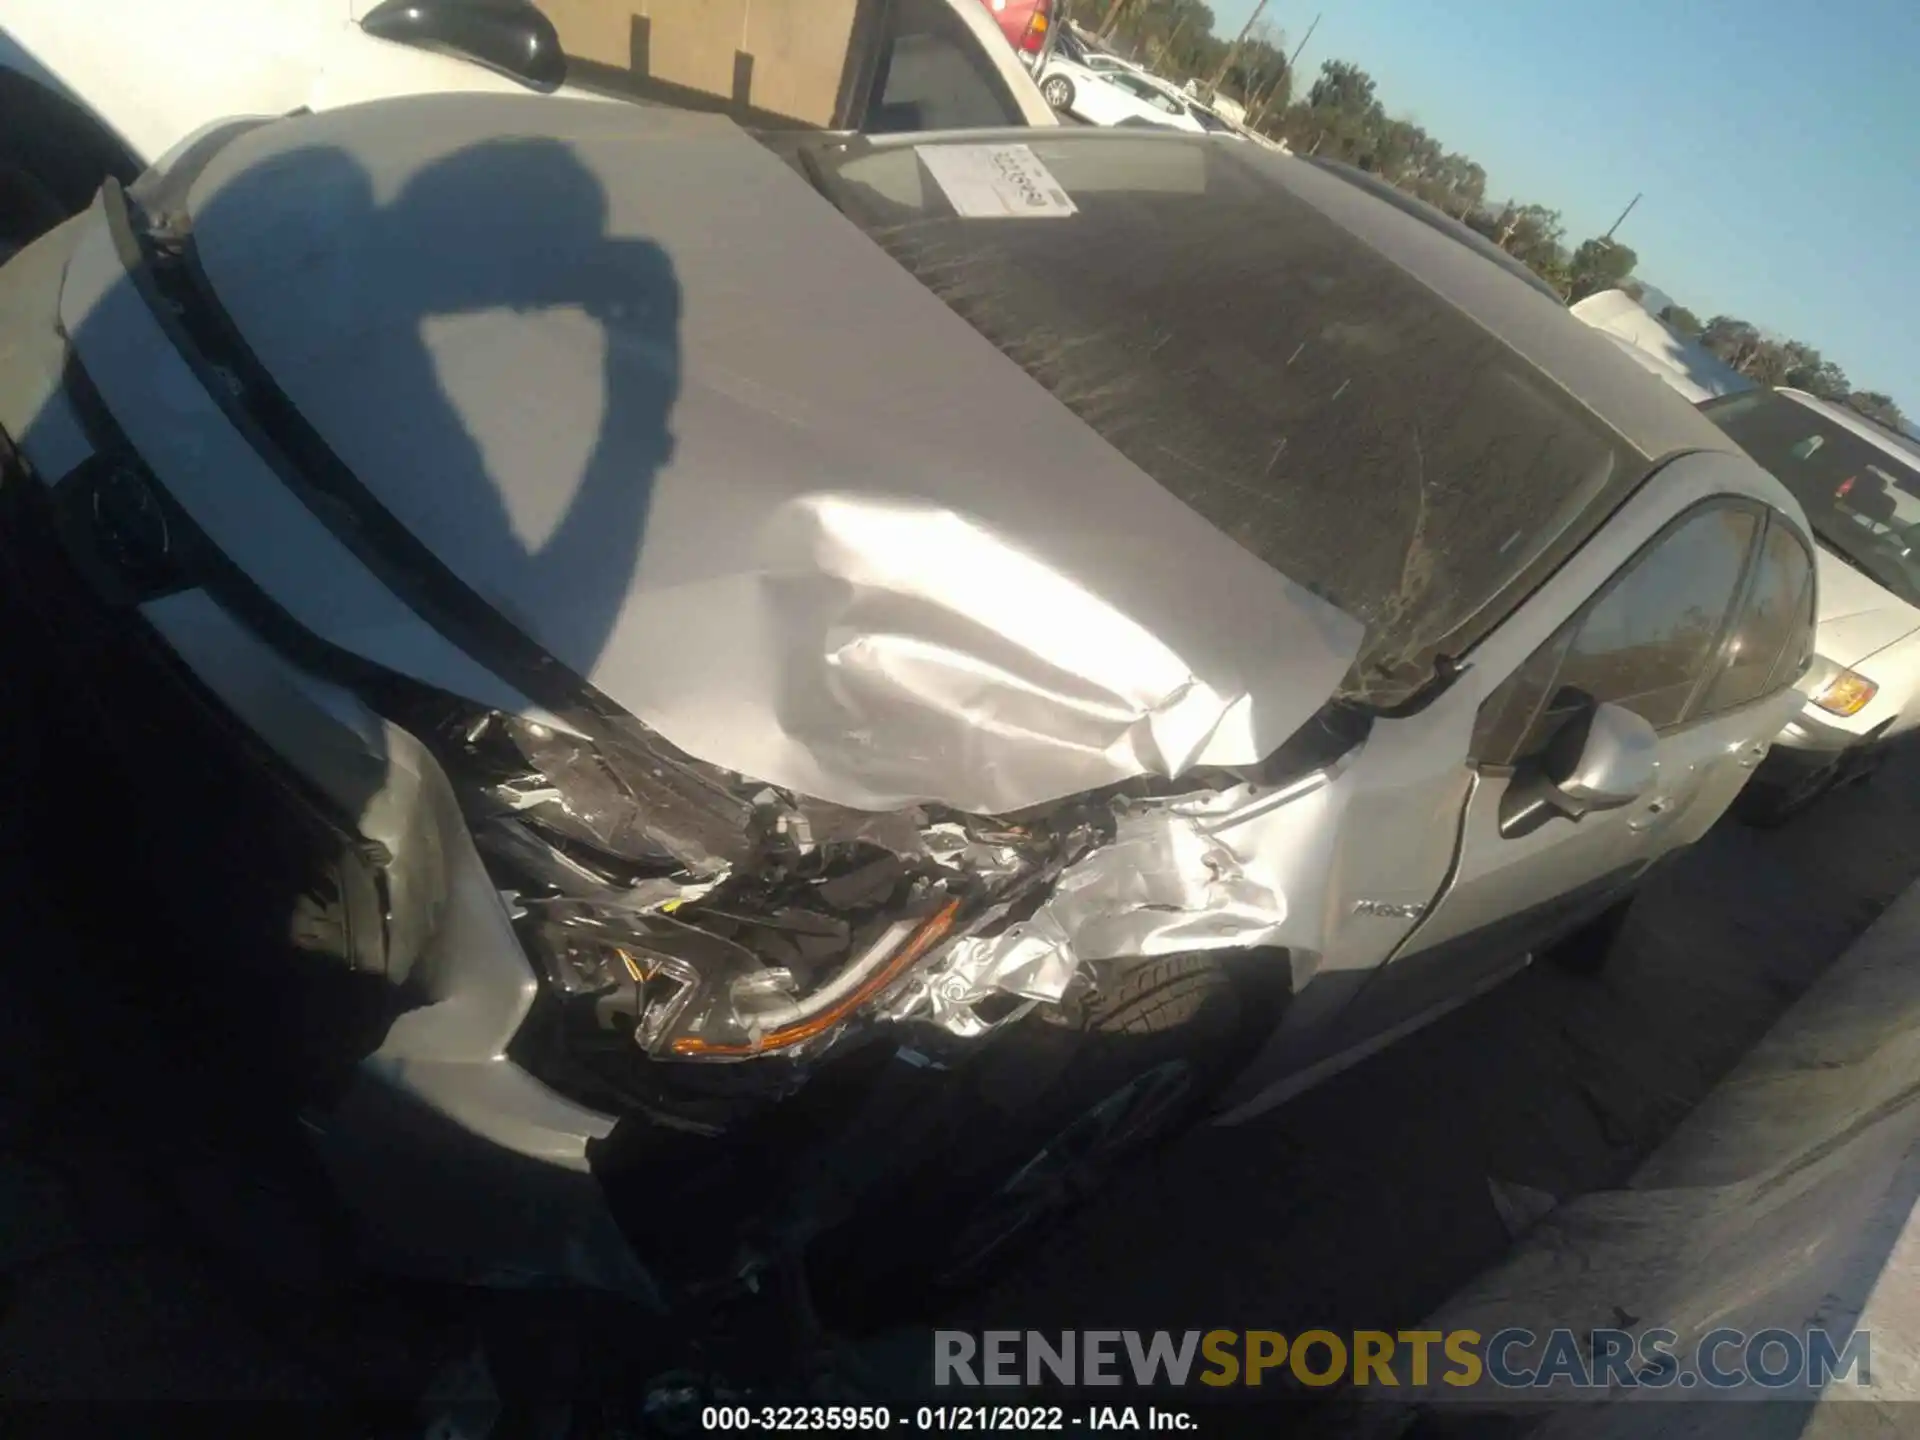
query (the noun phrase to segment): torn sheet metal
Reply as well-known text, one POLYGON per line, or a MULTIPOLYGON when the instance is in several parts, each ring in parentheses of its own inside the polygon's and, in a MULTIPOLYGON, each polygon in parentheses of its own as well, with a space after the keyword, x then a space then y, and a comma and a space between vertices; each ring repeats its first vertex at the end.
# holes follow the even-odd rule
POLYGON ((1318 950, 1323 938, 1318 910, 1298 911, 1289 896, 1323 896, 1331 860, 1332 811, 1340 804, 1342 765, 1277 790, 1250 785, 1134 805, 1120 816, 1114 839, 1062 872, 1051 896, 1031 917, 996 934, 973 934, 952 943, 936 963, 892 996, 887 1010, 896 1018, 921 1017, 965 1037, 990 1028, 974 1007, 996 993, 1046 1003, 1059 1001, 1082 964, 1121 957, 1282 946, 1318 950))
POLYGON ((992 1027, 973 1008, 992 995, 1011 995, 1041 1003, 1055 1003, 1063 996, 1079 964, 1069 937, 1056 917, 1043 910, 1030 919, 991 937, 968 937, 956 943, 936 973, 915 977, 916 983, 894 1003, 895 1014, 916 1014, 962 1037, 974 1037, 992 1027))

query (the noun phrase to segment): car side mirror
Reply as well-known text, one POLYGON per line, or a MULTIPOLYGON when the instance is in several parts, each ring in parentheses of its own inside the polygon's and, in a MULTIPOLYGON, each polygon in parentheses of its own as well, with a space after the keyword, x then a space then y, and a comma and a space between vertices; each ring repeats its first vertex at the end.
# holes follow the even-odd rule
POLYGON ((530 0, 384 0, 361 20, 362 29, 372 36, 466 59, 541 91, 552 91, 565 80, 566 60, 554 25, 530 0))
POLYGON ((1571 716, 1552 737, 1539 757, 1517 768, 1501 804, 1500 831, 1505 838, 1519 838, 1555 818, 1577 821, 1586 814, 1621 808, 1642 797, 1652 786, 1656 772, 1658 737, 1650 724, 1640 715, 1612 703, 1599 703, 1571 716))

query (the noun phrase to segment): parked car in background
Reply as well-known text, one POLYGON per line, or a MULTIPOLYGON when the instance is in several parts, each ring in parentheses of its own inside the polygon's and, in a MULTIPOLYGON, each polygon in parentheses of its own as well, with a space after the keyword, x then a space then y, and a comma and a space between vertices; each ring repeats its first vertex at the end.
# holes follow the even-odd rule
POLYGON ((1007 41, 1030 68, 1038 68, 1056 42, 1055 0, 980 0, 993 15, 1007 41))
POLYGON ((1126 71, 1141 74, 1147 73, 1143 66, 1098 46, 1083 38, 1070 25, 1059 29, 1056 36, 1056 48, 1069 60, 1100 72, 1126 71))
POLYGON ((1051 108, 1097 126, 1144 125, 1202 133, 1207 128, 1175 89, 1144 74, 1125 68, 1093 68, 1057 53, 1049 59, 1039 75, 1040 92, 1051 108))
POLYGON ((1600 331, 1638 363, 1694 403, 1755 388, 1753 382, 1711 352, 1694 337, 1678 333, 1627 292, 1610 288, 1573 303, 1569 310, 1578 319, 1600 331))
POLYGON ((1186 104, 1189 111, 1207 133, 1243 141, 1249 138, 1247 132, 1224 118, 1198 101, 1188 100, 1186 104))
POLYGON ((1786 728, 1741 806, 1749 818, 1769 824, 1784 820, 1833 787, 1872 774, 1893 744, 1920 726, 1920 445, 1809 393, 1784 389, 1755 389, 1705 402, 1701 412, 1794 492, 1804 508, 1818 543, 1819 599, 1816 658, 1803 685, 1807 701, 1786 728))
POLYGON ((1198 80, 1189 78, 1179 89, 1181 93, 1194 103, 1198 108, 1203 108, 1229 125, 1244 128, 1247 121, 1247 111, 1244 105, 1223 94, 1214 93, 1210 101, 1202 101, 1202 86, 1198 80))
MULTIPOLYGON (((808 1246, 837 1303, 983 1274, 1156 1139, 1203 1116, 1237 1120, 1447 1011, 1539 955, 1594 968, 1638 883, 1714 824, 1789 718, 1812 646, 1813 541, 1791 490, 1553 303, 1401 210, 1313 166, 1196 136, 1065 128, 904 137, 755 136, 718 115, 438 94, 216 128, 0 266, 0 573, 57 641, 58 693, 118 740, 129 777, 112 803, 122 892, 194 939, 192 972, 149 976, 168 995, 210 986, 235 1032, 206 1045, 254 1093, 286 1094, 371 1237, 409 1265, 502 1284, 557 1278, 659 1297, 677 1282, 741 1271, 741 1244, 808 1246)), ((71 769, 50 767, 19 804, 72 813, 71 769)))
MULTIPOLYGON (((126 183, 170 148, 210 123, 235 115, 330 109, 371 99, 417 93, 546 93, 578 102, 626 99, 623 92, 569 82, 570 67, 553 26, 533 4, 502 0, 183 0, 158 6, 147 0, 10 0, 0 17, 0 255, 87 203, 108 174, 126 183)), ((827 128, 890 132, 1020 124, 1054 126, 1058 121, 978 0, 894 0, 874 53, 848 57, 849 73, 865 80, 850 86, 827 128)))
POLYGON ((1193 81, 1185 87, 1175 87, 1158 77, 1147 77, 1164 90, 1182 102, 1207 133, 1243 140, 1250 137, 1241 119, 1231 117, 1218 108, 1204 103, 1193 91, 1193 81))

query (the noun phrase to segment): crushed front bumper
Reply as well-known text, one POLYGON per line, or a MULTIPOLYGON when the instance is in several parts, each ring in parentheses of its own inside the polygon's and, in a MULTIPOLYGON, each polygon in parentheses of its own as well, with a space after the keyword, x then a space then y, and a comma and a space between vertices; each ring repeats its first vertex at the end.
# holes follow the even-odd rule
POLYGON ((87 466, 49 489, 28 474, 0 435, 0 576, 38 626, 76 720, 99 734, 119 760, 113 833, 153 834, 140 867, 166 922, 223 993, 211 1008, 256 1031, 243 1048, 271 1073, 235 1073, 235 1085, 281 1086, 297 1104, 322 1161, 376 1257, 400 1270, 473 1284, 587 1284, 661 1306, 662 1291, 620 1230, 588 1154, 616 1122, 555 1093, 507 1056, 505 1047, 533 1000, 537 982, 460 819, 449 785, 422 750, 408 754, 388 730, 382 763, 405 795, 367 793, 358 814, 341 807, 313 772, 368 737, 338 710, 339 695, 296 668, 197 589, 136 606, 103 596, 96 572, 105 559, 75 529, 86 508, 63 489, 87 483, 87 466), (439 888, 429 937, 401 971, 392 958, 397 893, 432 880, 439 888))

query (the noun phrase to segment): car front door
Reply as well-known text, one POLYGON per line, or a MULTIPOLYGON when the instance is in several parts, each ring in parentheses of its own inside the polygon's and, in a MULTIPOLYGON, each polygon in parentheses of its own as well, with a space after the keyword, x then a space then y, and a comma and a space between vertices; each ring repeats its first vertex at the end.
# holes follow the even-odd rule
POLYGON ((1473 775, 1453 874, 1438 900, 1356 999, 1339 1027, 1349 1038, 1397 1026, 1502 974, 1623 896, 1656 860, 1696 839, 1719 817, 1797 704, 1790 677, 1805 662, 1799 652, 1782 668, 1790 631, 1803 648, 1811 628, 1811 561, 1796 534, 1783 525, 1768 546, 1768 508, 1746 498, 1720 497, 1687 509, 1645 545, 1579 611, 1488 696, 1479 708, 1470 752, 1473 775), (1659 736, 1655 780, 1647 793, 1628 805, 1518 830, 1508 827, 1513 797, 1556 733, 1601 702, 1622 706, 1646 719, 1659 736), (1765 614, 1749 622, 1764 589, 1765 614))
POLYGON ((1164 126, 1170 124, 1173 118, 1166 97, 1149 83, 1129 73, 1104 76, 1104 86, 1115 93, 1115 119, 1100 122, 1111 124, 1129 120, 1142 121, 1164 126))

